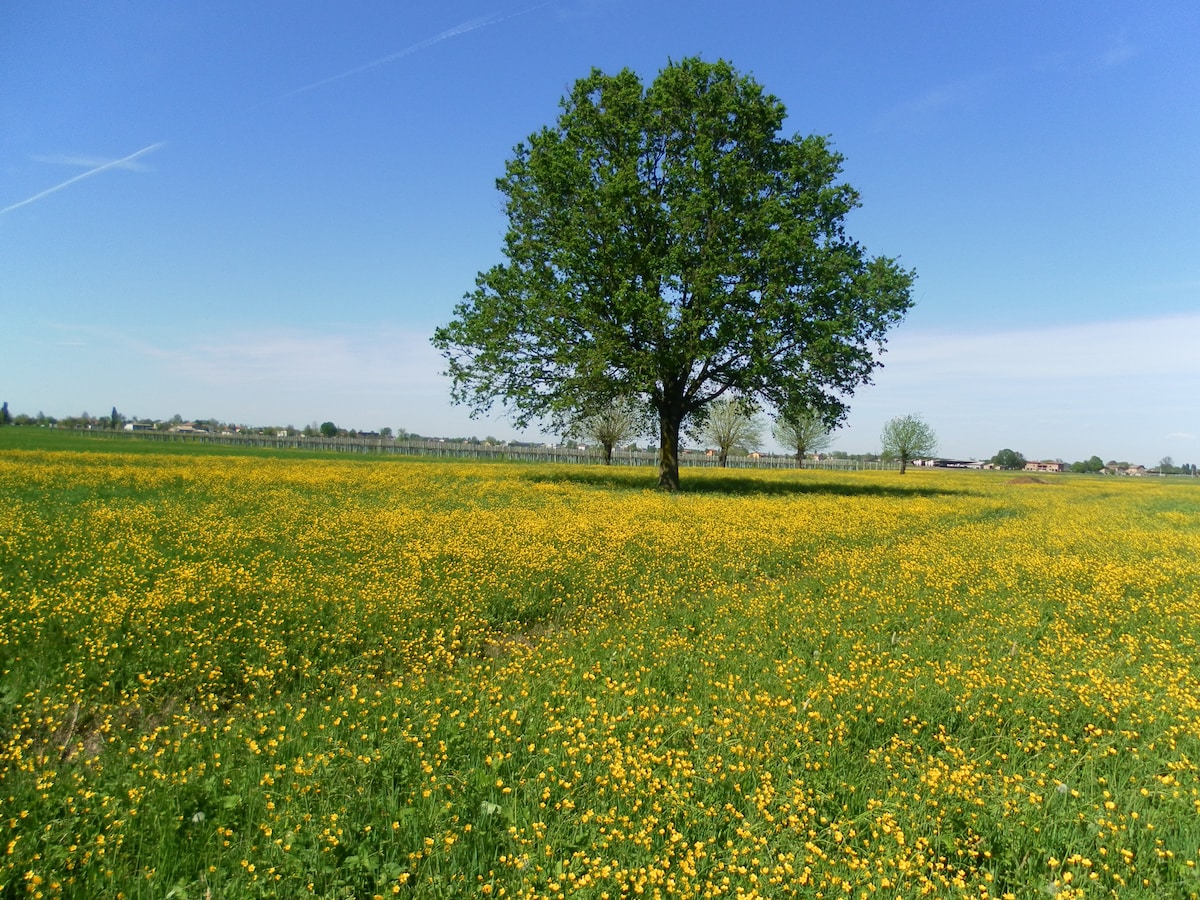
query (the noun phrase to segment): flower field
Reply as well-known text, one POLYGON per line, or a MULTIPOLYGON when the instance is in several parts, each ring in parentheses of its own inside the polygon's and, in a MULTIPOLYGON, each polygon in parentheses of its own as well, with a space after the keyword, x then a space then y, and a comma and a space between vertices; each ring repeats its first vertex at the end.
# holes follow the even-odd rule
POLYGON ((1020 484, 1004 473, 686 472, 681 495, 654 492, 652 470, 142 451, 101 444, 94 451, 0 448, 0 898, 487 897, 532 898, 1200 897, 1200 486, 1185 480, 1067 476, 1020 484))

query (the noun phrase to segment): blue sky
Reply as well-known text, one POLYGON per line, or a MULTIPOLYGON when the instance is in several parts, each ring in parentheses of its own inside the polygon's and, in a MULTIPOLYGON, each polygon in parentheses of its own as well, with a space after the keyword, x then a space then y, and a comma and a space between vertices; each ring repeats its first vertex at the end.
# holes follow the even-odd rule
POLYGON ((886 418, 916 411, 934 427, 945 455, 985 458, 1008 446, 1034 458, 1200 461, 1200 6, 1191 2, 818 3, 601 0, 285 3, 45 2, 0 9, 0 395, 15 413, 173 415, 257 424, 326 421, 360 429, 403 428, 425 434, 519 436, 501 416, 475 421, 450 404, 440 362, 427 340, 481 271, 499 260, 505 220, 494 183, 514 145, 556 117, 560 97, 591 69, 633 68, 649 81, 667 61, 693 55, 730 60, 787 104, 789 132, 830 136, 863 200, 848 228, 872 253, 896 256, 918 272, 915 309, 894 333, 874 384, 860 388, 834 446, 851 452, 875 450, 886 418))

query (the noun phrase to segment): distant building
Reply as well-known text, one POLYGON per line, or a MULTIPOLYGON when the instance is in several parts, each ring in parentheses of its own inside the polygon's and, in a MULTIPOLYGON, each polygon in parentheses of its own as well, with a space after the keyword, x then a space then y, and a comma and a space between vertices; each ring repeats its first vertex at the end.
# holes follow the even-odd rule
POLYGON ((1055 473, 1060 473, 1066 471, 1067 467, 1065 463, 1054 461, 1030 461, 1025 464, 1024 471, 1055 473))
POLYGON ((979 469, 987 467, 984 462, 975 460, 962 460, 942 458, 923 458, 911 461, 911 465, 915 466, 948 468, 971 469, 979 469))

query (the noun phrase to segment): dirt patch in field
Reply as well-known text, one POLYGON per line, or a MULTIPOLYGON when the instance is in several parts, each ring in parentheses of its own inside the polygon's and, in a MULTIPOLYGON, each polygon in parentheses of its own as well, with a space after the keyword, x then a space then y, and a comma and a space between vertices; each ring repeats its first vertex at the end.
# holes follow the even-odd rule
POLYGON ((1010 484, 1047 484, 1049 483, 1035 476, 1019 476, 1011 479, 1006 483, 1010 484))
POLYGON ((553 639, 562 633, 563 629, 547 624, 538 624, 527 630, 505 633, 489 639, 483 647, 482 654, 485 658, 493 659, 509 655, 519 651, 531 651, 539 644, 549 639, 553 639))

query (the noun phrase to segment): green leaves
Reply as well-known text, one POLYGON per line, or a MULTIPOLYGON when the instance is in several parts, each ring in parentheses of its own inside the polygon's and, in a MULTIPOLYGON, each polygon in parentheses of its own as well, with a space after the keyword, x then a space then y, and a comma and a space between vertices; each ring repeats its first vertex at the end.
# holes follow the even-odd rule
POLYGON ((821 136, 783 138, 784 105, 728 63, 687 59, 668 65, 648 87, 629 69, 610 76, 595 69, 563 99, 558 121, 517 146, 497 184, 507 201, 506 262, 480 274, 449 325, 437 329, 432 341, 447 360, 455 400, 480 413, 502 402, 521 426, 542 418, 560 426, 581 410, 594 413, 621 397, 638 401, 657 412, 666 466, 672 466, 680 428, 728 390, 758 404, 815 408, 832 424, 844 414, 846 400, 877 366, 884 335, 908 311, 913 274, 885 256, 872 258, 844 234, 843 217, 858 204, 858 192, 839 181, 842 159, 821 136))
POLYGON ((900 472, 904 473, 907 463, 919 456, 932 454, 936 452, 938 442, 934 430, 918 415, 911 414, 890 419, 885 425, 881 435, 882 454, 885 459, 898 459, 901 465, 900 472))

